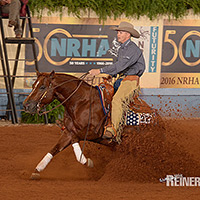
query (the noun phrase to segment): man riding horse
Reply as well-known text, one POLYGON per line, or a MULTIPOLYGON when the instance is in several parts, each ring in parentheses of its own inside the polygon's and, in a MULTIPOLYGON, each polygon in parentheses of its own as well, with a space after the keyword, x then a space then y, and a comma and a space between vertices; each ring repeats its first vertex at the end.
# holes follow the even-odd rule
POLYGON ((125 120, 123 114, 126 109, 126 105, 130 103, 130 101, 134 95, 138 95, 139 89, 139 77, 141 77, 145 69, 145 63, 144 58, 142 52, 138 46, 132 41, 131 42, 131 37, 139 38, 140 34, 136 31, 131 23, 125 22, 121 22, 118 27, 111 27, 111 29, 117 31, 117 36, 118 42, 122 44, 118 52, 118 60, 112 65, 106 66, 102 68, 98 69, 92 69, 88 72, 92 75, 97 75, 101 73, 105 73, 110 75, 113 77, 118 77, 114 84, 115 94, 112 101, 112 105, 111 116, 112 124, 105 127, 103 138, 111 138, 114 136, 120 136, 123 129, 123 125, 125 120))
MULTIPOLYGON (((131 36, 139 38, 139 34, 130 23, 125 22, 121 22, 118 28, 112 28, 118 31, 118 40, 121 44, 119 52, 118 60, 115 64, 99 69, 94 69, 90 70, 90 74, 95 75, 102 73, 107 73, 113 76, 120 74, 118 79, 114 85, 117 90, 112 101, 112 111, 111 116, 113 125, 107 128, 102 140, 103 126, 105 119, 105 114, 102 108, 101 100, 99 96, 99 92, 97 88, 92 86, 85 82, 82 78, 78 78, 67 74, 56 73, 53 71, 50 73, 43 73, 37 72, 37 78, 32 87, 32 91, 23 103, 25 110, 32 114, 39 113, 44 106, 49 104, 55 99, 59 100, 65 109, 64 122, 65 129, 55 145, 43 158, 36 167, 34 172, 32 174, 31 179, 40 179, 40 172, 44 170, 48 164, 58 153, 62 151, 70 145, 72 145, 77 161, 84 165, 92 166, 92 162, 91 159, 85 157, 79 145, 79 141, 88 140, 104 144, 108 144, 110 140, 105 140, 105 138, 111 138, 114 134, 116 137, 116 141, 120 144, 120 138, 124 122, 124 117, 123 113, 128 108, 129 102, 132 102, 133 97, 137 97, 139 89, 139 77, 143 74, 145 67, 144 59, 141 50, 137 47, 135 43, 130 40, 131 36), (117 130, 117 136, 115 133, 117 130)), ((134 104, 141 105, 148 107, 151 114, 153 110, 145 103, 141 100, 134 98, 134 104)), ((155 124, 158 122, 152 117, 151 123, 155 124)), ((145 112, 144 109, 140 112, 145 112)))

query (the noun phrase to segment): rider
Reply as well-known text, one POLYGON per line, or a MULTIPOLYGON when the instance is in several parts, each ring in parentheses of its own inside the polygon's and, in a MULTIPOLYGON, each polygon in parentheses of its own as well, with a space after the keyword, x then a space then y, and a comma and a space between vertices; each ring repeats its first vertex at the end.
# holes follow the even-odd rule
POLYGON ((111 27, 111 29, 117 31, 117 37, 118 41, 121 45, 118 52, 118 60, 114 64, 98 69, 92 69, 88 72, 92 75, 97 75, 101 73, 105 73, 110 75, 115 78, 118 74, 117 82, 116 80, 114 84, 114 88, 116 92, 113 98, 112 103, 111 118, 112 122, 112 126, 107 126, 103 136, 105 138, 112 138, 114 135, 119 142, 120 140, 122 130, 125 120, 122 114, 128 109, 127 106, 134 94, 138 94, 139 90, 139 77, 141 77, 145 69, 145 61, 142 52, 138 46, 131 40, 131 37, 139 38, 140 34, 136 31, 131 23, 127 22, 121 22, 118 27, 111 27))

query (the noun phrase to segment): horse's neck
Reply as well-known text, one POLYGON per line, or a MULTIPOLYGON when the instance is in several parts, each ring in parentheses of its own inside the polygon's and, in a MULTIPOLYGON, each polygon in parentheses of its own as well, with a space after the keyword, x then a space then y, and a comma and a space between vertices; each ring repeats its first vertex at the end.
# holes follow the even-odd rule
MULTIPOLYGON (((65 104, 70 103, 68 102, 73 103, 70 101, 73 96, 73 100, 77 95, 77 92, 79 92, 80 91, 75 92, 74 92, 79 86, 80 83, 82 88, 82 85, 79 79, 75 77, 67 75, 63 77, 58 75, 55 82, 55 88, 57 85, 56 92, 56 98, 61 102, 66 101, 64 100, 68 99, 65 104)), ((78 102, 78 99, 77 100, 78 102)))
MULTIPOLYGON (((73 86, 73 77, 66 75, 65 76, 61 75, 57 75, 55 81, 54 87, 56 87, 56 92, 61 94, 61 95, 65 96, 71 93, 73 89, 72 84, 73 86)), ((74 80, 76 80, 75 77, 74 80)))

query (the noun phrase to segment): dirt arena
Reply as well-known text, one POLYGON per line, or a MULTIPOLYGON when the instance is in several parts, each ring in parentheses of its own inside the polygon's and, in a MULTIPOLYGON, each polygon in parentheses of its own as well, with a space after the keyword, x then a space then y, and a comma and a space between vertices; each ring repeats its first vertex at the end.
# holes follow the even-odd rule
POLYGON ((15 199, 31 200, 44 199, 66 199, 74 200, 83 199, 97 199, 101 200, 134 199, 144 200, 149 199, 172 199, 170 200, 181 199, 194 200, 200 198, 200 187, 168 187, 163 183, 159 183, 159 178, 165 178, 166 175, 173 174, 182 174, 186 177, 200 177, 200 119, 170 120, 165 120, 166 125, 166 129, 152 128, 144 129, 141 133, 132 128, 126 130, 128 134, 123 139, 123 143, 112 148, 90 142, 86 143, 84 154, 89 157, 94 161, 94 168, 88 168, 79 164, 76 160, 71 146, 56 156, 41 174, 41 180, 37 181, 29 180, 31 174, 38 163, 57 141, 61 133, 59 128, 54 125, 6 125, 2 124, 0 128, 0 167, 1 171, 0 182, 0 199, 4 200, 15 199))

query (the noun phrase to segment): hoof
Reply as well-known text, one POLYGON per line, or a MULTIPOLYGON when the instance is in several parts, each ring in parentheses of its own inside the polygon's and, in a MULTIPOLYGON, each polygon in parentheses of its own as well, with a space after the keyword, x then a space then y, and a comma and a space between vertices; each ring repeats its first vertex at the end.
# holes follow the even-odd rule
POLYGON ((32 173, 31 178, 30 176, 30 180, 40 180, 40 174, 38 173, 32 173))
POLYGON ((87 166, 91 168, 95 167, 94 166, 94 165, 93 161, 89 158, 87 160, 87 166))

